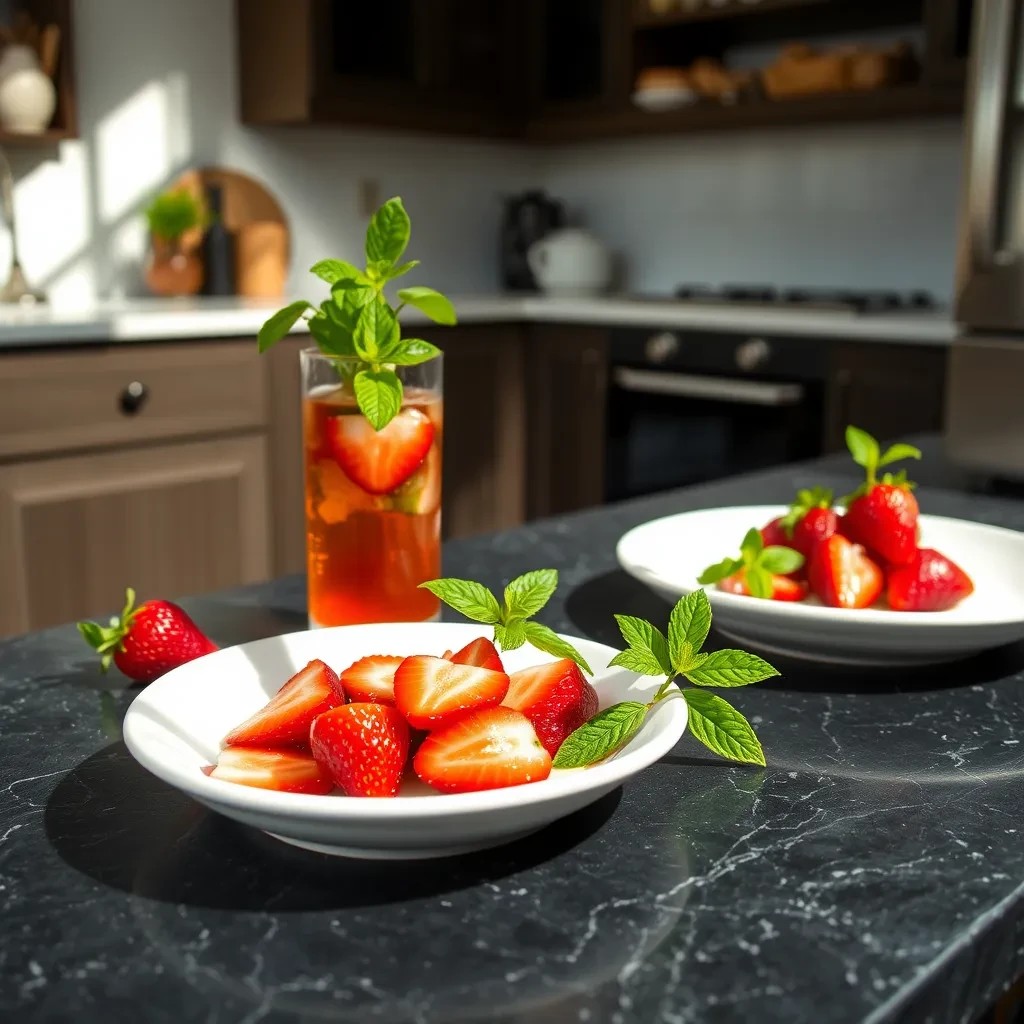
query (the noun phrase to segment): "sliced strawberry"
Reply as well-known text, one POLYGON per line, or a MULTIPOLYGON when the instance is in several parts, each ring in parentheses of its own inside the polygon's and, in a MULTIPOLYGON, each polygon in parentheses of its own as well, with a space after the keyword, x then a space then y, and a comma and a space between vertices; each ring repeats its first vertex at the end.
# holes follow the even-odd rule
POLYGON ((539 739, 529 719, 520 712, 504 707, 491 707, 472 711, 459 717, 449 725, 431 733, 421 745, 413 760, 414 771, 422 781, 443 792, 454 793, 500 788, 541 781, 550 775, 552 758, 539 739))
POLYGON ((502 705, 522 712, 531 722, 542 744, 553 757, 566 737, 598 712, 598 699, 596 691, 586 679, 578 665, 570 659, 563 659, 556 662, 532 667, 511 674, 509 689, 502 705))
POLYGON ((786 527, 786 517, 777 517, 760 529, 764 547, 777 546, 792 547, 791 531, 786 527))
POLYGON ((472 641, 455 654, 449 654, 448 659, 454 663, 475 666, 489 669, 499 672, 506 672, 498 652, 491 640, 481 637, 472 641))
MULTIPOLYGON (((772 574, 771 578, 772 584, 771 600, 793 602, 802 600, 807 597, 808 590, 805 584, 790 577, 776 574, 772 574)), ((718 581, 717 587, 725 592, 746 596, 751 596, 743 571, 718 581)))
POLYGON ((237 745, 224 748, 219 754, 217 765, 202 769, 209 776, 225 781, 253 787, 293 793, 327 794, 334 789, 334 782, 329 773, 321 768, 311 755, 297 750, 286 750, 237 745))
POLYGON ((884 579, 882 570, 866 553, 863 547, 837 533, 818 544, 812 554, 808 575, 811 591, 825 604, 831 607, 852 608, 865 608, 874 603, 882 591, 884 579))
POLYGON ((412 727, 422 729, 434 729, 470 709, 498 705, 507 693, 510 679, 505 673, 469 665, 457 665, 447 660, 428 656, 414 656, 405 659, 396 672, 394 686, 395 704, 412 727))
POLYGON ((902 484, 880 483, 874 485, 865 493, 851 501, 843 521, 843 532, 848 536, 890 565, 904 565, 912 559, 917 546, 918 506, 917 500, 907 486, 902 484))
POLYGON ((260 710, 229 733, 224 740, 225 745, 286 746, 308 746, 310 725, 318 715, 344 702, 344 692, 336 673, 321 660, 313 660, 284 684, 275 696, 260 710))
POLYGON ((410 735, 406 722, 395 708, 379 703, 354 703, 335 708, 319 716, 312 725, 310 740, 313 756, 349 797, 392 797, 397 794, 409 753, 410 735))
POLYGON ((340 678, 343 687, 350 700, 354 702, 370 702, 394 705, 394 675, 404 658, 400 656, 373 655, 358 660, 341 673, 340 678))
POLYGON ((939 611, 951 608, 974 591, 973 582, 964 570, 935 549, 919 549, 908 564, 891 569, 888 578, 888 601, 891 608, 901 611, 939 611))
POLYGON ((404 409, 381 430, 377 432, 361 413, 333 417, 328 422, 329 443, 334 457, 350 479, 371 494, 387 494, 394 491, 410 478, 427 456, 434 438, 435 428, 430 419, 418 409, 404 409))

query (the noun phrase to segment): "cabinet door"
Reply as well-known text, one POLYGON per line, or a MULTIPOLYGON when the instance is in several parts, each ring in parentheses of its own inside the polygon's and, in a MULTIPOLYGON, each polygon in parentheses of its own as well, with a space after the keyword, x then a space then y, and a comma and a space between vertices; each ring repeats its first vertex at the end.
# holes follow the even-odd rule
POLYGON ((828 452, 845 450, 845 427, 852 423, 883 439, 894 439, 915 433, 938 430, 942 428, 947 349, 921 345, 895 345, 876 343, 844 343, 836 347, 827 404, 825 448, 828 452))
POLYGON ((528 388, 529 458, 527 474, 529 518, 552 515, 601 504, 604 500, 608 339, 605 328, 551 325, 532 328, 528 358, 529 371, 528 388))
POLYGON ((163 446, 0 466, 0 635, 60 624, 120 606, 126 585, 133 585, 141 596, 178 596, 267 579, 270 569, 265 440, 261 435, 206 442, 163 446))

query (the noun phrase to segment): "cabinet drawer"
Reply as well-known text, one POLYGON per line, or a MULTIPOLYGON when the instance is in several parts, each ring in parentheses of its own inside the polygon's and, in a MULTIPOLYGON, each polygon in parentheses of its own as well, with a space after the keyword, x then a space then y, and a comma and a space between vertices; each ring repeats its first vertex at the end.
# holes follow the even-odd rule
POLYGON ((254 341, 220 341, 86 348, 25 354, 0 354, 0 458, 94 448, 140 441, 198 435, 230 430, 263 427, 267 418, 261 362, 254 341))

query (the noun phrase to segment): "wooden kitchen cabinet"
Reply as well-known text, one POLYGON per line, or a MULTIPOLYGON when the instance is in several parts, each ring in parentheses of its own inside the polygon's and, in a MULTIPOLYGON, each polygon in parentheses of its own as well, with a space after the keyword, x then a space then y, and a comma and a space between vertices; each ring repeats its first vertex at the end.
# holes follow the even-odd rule
POLYGON ((911 344, 857 343, 840 343, 835 347, 826 402, 824 447, 827 452, 846 450, 845 429, 848 424, 854 424, 882 439, 893 439, 926 431, 936 431, 942 429, 947 355, 944 347, 911 344))

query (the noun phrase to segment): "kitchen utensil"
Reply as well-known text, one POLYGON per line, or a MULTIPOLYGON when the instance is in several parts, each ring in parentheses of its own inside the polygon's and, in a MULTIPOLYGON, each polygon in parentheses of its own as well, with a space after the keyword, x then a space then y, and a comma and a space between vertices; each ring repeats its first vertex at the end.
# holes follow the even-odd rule
POLYGON ((591 295, 600 293, 610 285, 612 270, 611 253, 605 244, 588 231, 579 227, 559 229, 533 244, 528 251, 529 266, 542 290, 549 294, 568 295, 591 295))
POLYGON ((541 190, 531 190, 520 195, 507 197, 505 201, 501 232, 501 266, 503 287, 515 290, 534 290, 538 287, 526 256, 531 246, 563 224, 564 212, 560 202, 549 197, 541 190))
MULTIPOLYGON (((441 796, 414 781, 407 782, 397 798, 360 798, 279 793, 225 782, 205 775, 201 769, 215 760, 224 734, 265 702, 292 673, 315 657, 339 669, 371 653, 407 654, 458 649, 485 631, 476 624, 417 623, 353 626, 288 634, 225 649, 175 669, 146 688, 133 702, 124 720, 124 739, 133 756, 152 773, 220 813, 297 846, 324 853, 374 859, 408 859, 452 855, 499 845, 534 831, 599 799, 667 753, 681 738, 686 724, 686 703, 678 699, 663 701, 650 713, 640 732, 613 758, 584 770, 556 771, 544 781, 503 789, 441 796)), ((593 681, 603 708, 624 699, 649 699, 663 681, 607 666, 616 650, 587 640, 568 637, 597 672, 593 681)), ((501 655, 509 671, 553 660, 529 646, 501 655)))

